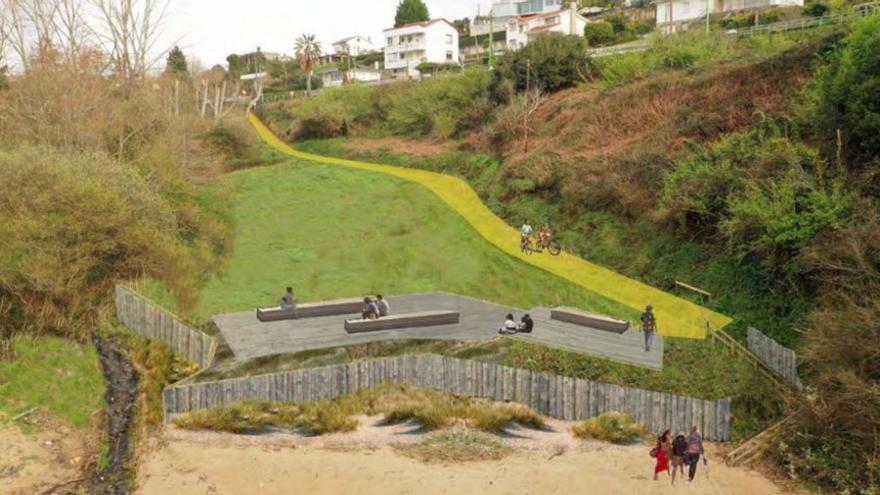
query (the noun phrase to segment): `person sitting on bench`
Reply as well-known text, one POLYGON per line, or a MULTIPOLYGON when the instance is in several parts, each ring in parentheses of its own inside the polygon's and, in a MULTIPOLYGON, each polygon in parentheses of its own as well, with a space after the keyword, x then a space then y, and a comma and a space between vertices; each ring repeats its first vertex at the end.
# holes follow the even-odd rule
POLYGON ((294 313, 294 318, 298 317, 297 316, 296 298, 292 287, 287 287, 286 292, 281 299, 280 304, 281 309, 285 311, 289 311, 294 313))
POLYGON ((379 317, 385 317, 389 315, 390 307, 388 303, 380 293, 377 297, 376 304, 377 304, 379 317))
POLYGON ((369 297, 364 297, 364 304, 362 312, 362 319, 367 320, 374 320, 378 319, 379 315, 379 308, 377 304, 369 297))
POLYGON ((533 321, 529 314, 525 314, 521 319, 521 321, 517 328, 518 332, 527 333, 531 333, 534 325, 533 321))
POLYGON ((508 314, 505 321, 503 325, 499 331, 499 333, 505 335, 516 334, 517 332, 518 326, 514 319, 513 314, 508 314))

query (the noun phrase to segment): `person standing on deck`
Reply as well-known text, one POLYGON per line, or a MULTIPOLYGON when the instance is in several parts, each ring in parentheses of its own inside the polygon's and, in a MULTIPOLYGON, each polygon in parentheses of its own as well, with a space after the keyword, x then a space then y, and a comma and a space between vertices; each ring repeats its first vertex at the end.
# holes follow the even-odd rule
POLYGON ((294 313, 294 318, 298 318, 296 302, 296 298, 292 287, 287 287, 285 295, 281 298, 280 305, 282 310, 286 311, 290 311, 294 313))
POLYGON ((642 314, 640 319, 641 321, 641 327, 644 334, 645 342, 645 351, 649 353, 656 329, 656 320, 654 315, 652 306, 648 305, 642 314))

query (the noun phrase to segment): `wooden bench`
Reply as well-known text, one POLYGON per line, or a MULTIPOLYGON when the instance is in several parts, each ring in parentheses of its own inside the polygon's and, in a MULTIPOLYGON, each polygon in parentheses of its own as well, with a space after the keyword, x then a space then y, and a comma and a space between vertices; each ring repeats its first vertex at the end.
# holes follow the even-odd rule
POLYGON ((457 324, 460 320, 460 314, 456 311, 431 311, 390 315, 376 320, 370 320, 356 319, 346 320, 344 327, 347 333, 356 333, 405 328, 422 327, 452 324, 457 324))
POLYGON ((591 328, 622 334, 630 328, 630 323, 627 321, 618 320, 605 316, 588 313, 569 308, 556 308, 551 311, 551 319, 570 323, 591 328))
POLYGON ((326 316, 358 314, 362 312, 363 302, 363 298, 353 298, 349 299, 306 303, 297 305, 295 312, 293 309, 284 310, 279 307, 257 309, 257 319, 262 322, 277 321, 299 318, 304 318, 326 316))

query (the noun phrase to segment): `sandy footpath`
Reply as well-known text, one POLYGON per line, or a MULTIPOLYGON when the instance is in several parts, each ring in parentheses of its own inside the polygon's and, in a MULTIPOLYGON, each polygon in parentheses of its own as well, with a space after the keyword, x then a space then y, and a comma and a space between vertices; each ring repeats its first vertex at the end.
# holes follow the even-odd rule
POLYGON ((181 495, 279 493, 330 494, 498 494, 665 494, 669 493, 770 495, 783 493, 782 489, 756 472, 726 467, 713 453, 713 446, 709 446, 710 467, 699 466, 698 477, 693 483, 677 483, 673 488, 665 474, 656 482, 651 480, 653 464, 645 446, 620 446, 575 440, 569 435, 565 424, 555 422, 553 432, 516 431, 514 436, 503 441, 516 448, 515 453, 499 461, 483 461, 448 465, 423 463, 398 453, 390 444, 413 442, 425 438, 405 426, 378 426, 372 419, 362 418, 363 426, 355 433, 314 438, 285 434, 250 436, 168 430, 144 458, 139 471, 137 495, 177 494, 181 495))

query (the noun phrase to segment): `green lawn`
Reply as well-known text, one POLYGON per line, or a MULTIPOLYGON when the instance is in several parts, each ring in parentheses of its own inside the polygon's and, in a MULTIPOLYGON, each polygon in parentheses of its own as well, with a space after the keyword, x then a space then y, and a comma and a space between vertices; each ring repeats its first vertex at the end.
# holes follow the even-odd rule
MULTIPOLYGON (((247 310, 276 303, 287 285, 295 287, 301 302, 376 294, 403 294, 443 290, 525 308, 541 305, 571 305, 627 319, 635 318, 633 310, 507 256, 481 238, 459 215, 455 214, 423 187, 382 174, 294 160, 281 165, 248 170, 228 175, 229 197, 236 225, 233 253, 222 273, 203 283, 196 308, 183 314, 197 322, 208 320, 213 314, 247 310)), ((139 290, 161 304, 174 308, 171 300, 158 284, 144 284, 139 290)))
POLYGON ((14 344, 16 359, 9 361, 0 361, 0 410, 7 419, 36 407, 64 420, 73 427, 85 429, 92 427, 98 418, 95 413, 103 407, 104 393, 104 382, 96 351, 92 345, 78 345, 64 339, 23 337, 16 340, 14 344))

